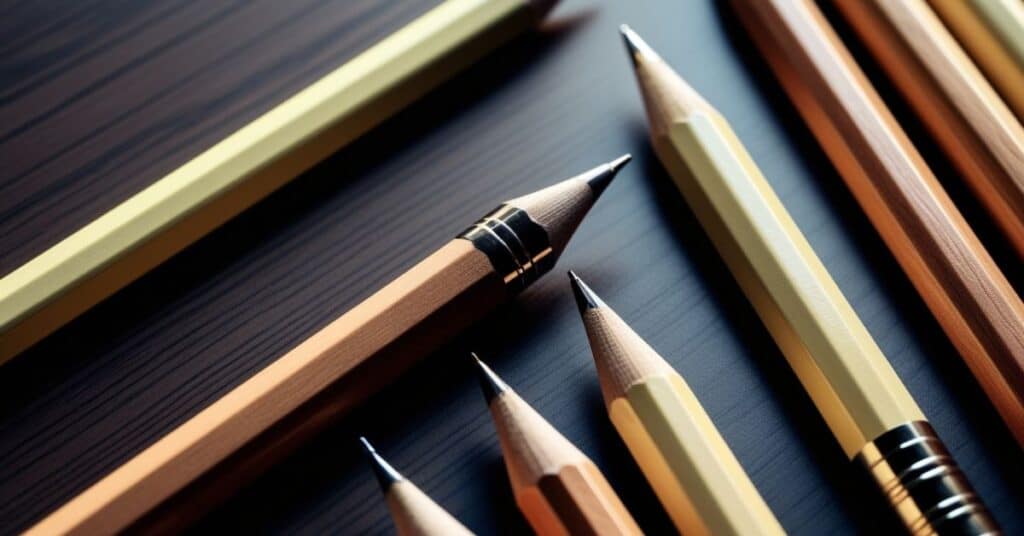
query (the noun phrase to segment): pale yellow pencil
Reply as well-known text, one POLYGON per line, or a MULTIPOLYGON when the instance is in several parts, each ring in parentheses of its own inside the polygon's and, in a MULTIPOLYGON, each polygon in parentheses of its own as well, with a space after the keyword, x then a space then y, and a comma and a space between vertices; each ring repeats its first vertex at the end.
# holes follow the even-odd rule
POLYGON ((447 0, 161 179, 0 279, 0 365, 134 280, 328 156, 476 60, 540 20, 558 0, 447 0))
POLYGON ((978 528, 996 530, 995 522, 907 390, 724 118, 678 75, 631 30, 622 28, 646 107, 654 149, 798 377, 848 457, 869 472, 911 532, 978 528))
POLYGON ((575 274, 570 271, 571 283, 592 350, 603 395, 611 420, 679 531, 686 535, 784 535, 783 529, 767 505, 683 378, 611 309, 575 274))

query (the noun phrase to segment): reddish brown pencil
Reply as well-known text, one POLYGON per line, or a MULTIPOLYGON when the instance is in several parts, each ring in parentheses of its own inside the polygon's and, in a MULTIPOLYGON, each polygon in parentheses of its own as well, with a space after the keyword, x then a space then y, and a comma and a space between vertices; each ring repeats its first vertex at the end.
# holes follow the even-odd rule
POLYGON ((1018 441, 1024 446, 1024 305, 920 156, 817 7, 807 0, 733 0, 738 14, 799 111, 912 283, 978 380, 1018 441))

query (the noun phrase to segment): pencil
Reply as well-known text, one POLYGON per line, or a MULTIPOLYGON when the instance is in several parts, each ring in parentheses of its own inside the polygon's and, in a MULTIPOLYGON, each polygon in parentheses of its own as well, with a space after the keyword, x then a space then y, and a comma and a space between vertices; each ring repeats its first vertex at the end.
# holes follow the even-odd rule
POLYGON ((125 286, 347 144, 501 44, 539 21, 558 0, 448 0, 293 96, 0 279, 0 365, 125 286))
POLYGON ((384 495, 398 532, 399 536, 473 536, 471 532, 455 518, 397 471, 382 457, 377 452, 365 437, 359 437, 360 441, 369 459, 384 495))
POLYGON ((1024 304, 978 239, 816 6, 808 1, 735 1, 741 18, 787 93, 864 211, 1019 443, 1024 446, 1024 304))
POLYGON ((781 535, 785 532, 765 502, 683 378, 652 348, 641 338, 571 270, 569 276, 580 314, 589 339, 604 399, 610 418, 680 533, 688 535, 781 535))
POLYGON ((1024 122, 1024 5, 1018 0, 928 0, 931 5, 997 89, 1020 121, 1024 122))
POLYGON ((656 153, 788 361, 847 456, 869 473, 911 532, 994 526, 991 517, 907 390, 724 118, 685 82, 634 33, 625 27, 623 31, 647 110, 651 139, 656 153))
MULTIPOLYGON (((382 387, 418 360, 532 283, 551 268, 588 210, 630 157, 626 156, 531 194, 507 201, 427 258, 184 423, 38 523, 28 533, 112 533, 125 529, 140 517, 228 459, 241 448, 265 466, 382 387)), ((216 484, 229 492, 249 475, 242 473, 218 477, 216 484)), ((252 464, 235 462, 242 472, 256 470, 252 464)), ((204 506, 210 499, 189 502, 188 507, 204 506)))
POLYGON ((482 389, 496 427, 509 477, 518 507, 539 536, 580 534, 609 535, 642 534, 632 517, 594 463, 574 446, 500 379, 492 370, 473 354, 478 369, 482 389))
POLYGON ((1024 128, 924 0, 832 0, 900 91, 991 215, 1020 257, 1024 260, 1024 128))

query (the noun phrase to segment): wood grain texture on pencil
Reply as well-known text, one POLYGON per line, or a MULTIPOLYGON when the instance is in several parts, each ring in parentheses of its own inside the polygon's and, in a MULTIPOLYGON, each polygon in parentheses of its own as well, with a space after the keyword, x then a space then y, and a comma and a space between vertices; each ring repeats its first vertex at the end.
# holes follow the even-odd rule
POLYGON ((353 140, 538 20, 554 5, 554 0, 448 0, 287 100, 0 279, 0 365, 191 244, 353 140))
POLYGON ((1024 5, 1018 0, 928 0, 932 6, 1000 93, 1020 121, 1024 122, 1024 5))
POLYGON ((1018 441, 1024 446, 1024 305, 1003 275, 816 6, 804 0, 733 1, 737 11, 793 102, 875 227, 1018 441))
POLYGON ((1024 128, 924 0, 833 0, 925 124, 985 206, 1017 252, 1020 260, 1024 260, 1024 128))
MULTIPOLYGON (((504 203, 460 235, 363 302, 334 321, 108 475, 29 530, 33 534, 70 533, 94 534, 119 532, 245 447, 255 451, 259 464, 240 463, 241 471, 255 471, 279 457, 383 386, 419 359, 483 316, 550 269, 590 207, 619 170, 630 158, 626 156, 544 189, 504 203), (304 417, 269 438, 263 435, 301 409, 304 417), (274 444, 271 450, 257 448, 260 440, 274 444), (502 240, 519 245, 513 251, 502 240)), ((217 475, 228 491, 251 474, 217 475)))
POLYGON ((594 463, 513 391, 484 364, 474 357, 481 377, 481 384, 497 430, 507 470, 517 504, 535 532, 541 536, 586 534, 597 535, 638 535, 642 533, 634 520, 594 463))
POLYGON ((781 535, 785 532, 684 379, 577 276, 570 271, 571 282, 592 351, 602 392, 610 418, 680 533, 690 536, 709 535, 781 535))

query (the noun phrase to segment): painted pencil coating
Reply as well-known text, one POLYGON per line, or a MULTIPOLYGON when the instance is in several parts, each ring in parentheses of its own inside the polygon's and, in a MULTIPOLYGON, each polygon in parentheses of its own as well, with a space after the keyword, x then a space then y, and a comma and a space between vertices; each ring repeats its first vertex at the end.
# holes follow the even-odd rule
POLYGON ((419 97, 472 62, 537 21, 555 2, 532 0, 448 0, 284 102, 7 275, 0 279, 0 365, 4 362, 167 259, 419 97))
MULTIPOLYGON (((724 119, 656 55, 637 46, 629 47, 645 103, 655 150, 834 434, 849 458, 869 473, 908 529, 919 534, 944 533, 982 534, 998 531, 997 525, 896 374, 724 119)), ((749 10, 775 4, 793 8, 793 0, 751 0, 740 8, 749 10)), ((627 28, 626 41, 640 41, 627 28)))
POLYGON ((860 205, 1013 434, 1024 446, 1024 304, 988 253, 817 7, 809 1, 734 0, 738 13, 789 96, 860 205))
POLYGON ((517 504, 535 532, 541 536, 582 534, 603 535, 638 535, 642 532, 602 474, 589 458, 573 445, 474 355, 485 396, 497 430, 509 477, 517 504))
POLYGON ((577 277, 571 273, 584 325, 589 339, 610 418, 680 533, 690 535, 714 534, 725 535, 783 535, 782 528, 682 377, 608 307, 577 277))

